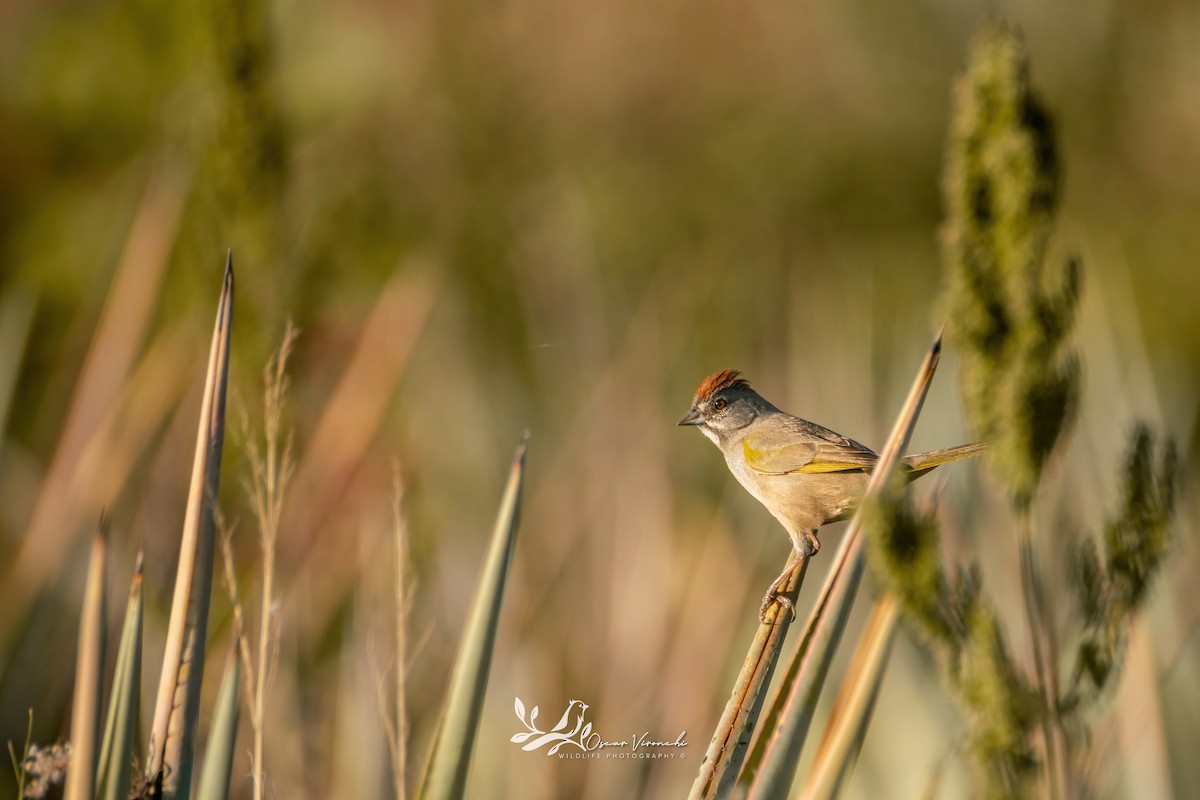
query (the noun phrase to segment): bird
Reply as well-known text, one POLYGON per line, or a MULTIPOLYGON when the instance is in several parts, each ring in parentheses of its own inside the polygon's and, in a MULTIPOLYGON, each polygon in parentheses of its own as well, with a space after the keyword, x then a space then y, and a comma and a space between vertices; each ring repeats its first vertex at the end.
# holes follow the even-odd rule
MULTIPOLYGON (((862 496, 879 455, 862 444, 822 426, 780 410, 756 392, 738 370, 724 369, 705 378, 696 391, 690 408, 677 425, 695 427, 721 450, 731 474, 785 527, 793 546, 792 556, 782 573, 772 582, 760 606, 759 618, 766 623, 768 610, 775 601, 795 614, 794 604, 782 591, 793 568, 803 559, 815 555, 821 546, 816 532, 824 525, 847 519, 862 496)), ((903 457, 902 463, 910 482, 939 466, 978 455, 989 449, 989 444, 978 442, 903 457)))

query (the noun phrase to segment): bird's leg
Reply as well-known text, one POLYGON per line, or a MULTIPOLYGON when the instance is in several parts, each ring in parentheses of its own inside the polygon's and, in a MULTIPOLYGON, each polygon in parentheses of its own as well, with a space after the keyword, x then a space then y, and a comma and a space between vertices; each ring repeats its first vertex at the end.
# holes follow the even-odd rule
POLYGON ((792 619, 796 619, 796 612, 794 602, 783 591, 794 567, 806 556, 794 550, 792 555, 782 572, 770 585, 761 602, 759 616, 761 622, 768 623, 767 612, 774 602, 791 612, 792 619))
POLYGON ((778 603, 791 612, 792 618, 796 619, 796 611, 793 601, 783 592, 792 571, 803 559, 811 557, 819 550, 820 544, 817 538, 815 529, 803 530, 797 535, 792 535, 793 549, 792 555, 782 572, 771 584, 763 598, 760 608, 760 622, 767 623, 766 613, 772 603, 778 603))
POLYGON ((785 593, 785 588, 792 571, 807 555, 793 549, 791 557, 781 573, 770 585, 761 602, 759 616, 761 622, 768 623, 767 611, 774 602, 791 612, 792 619, 796 618, 795 604, 785 593))

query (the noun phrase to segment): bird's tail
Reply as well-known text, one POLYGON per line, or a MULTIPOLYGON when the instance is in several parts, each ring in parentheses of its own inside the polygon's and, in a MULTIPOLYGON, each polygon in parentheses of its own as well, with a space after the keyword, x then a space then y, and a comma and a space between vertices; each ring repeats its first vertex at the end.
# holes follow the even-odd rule
POLYGON ((971 443, 948 448, 905 456, 903 460, 910 470, 910 479, 915 479, 941 465, 975 456, 988 451, 991 447, 990 443, 971 443))

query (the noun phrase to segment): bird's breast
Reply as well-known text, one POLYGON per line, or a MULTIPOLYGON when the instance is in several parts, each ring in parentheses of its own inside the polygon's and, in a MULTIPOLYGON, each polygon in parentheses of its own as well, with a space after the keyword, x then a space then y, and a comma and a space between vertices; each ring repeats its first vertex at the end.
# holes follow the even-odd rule
POLYGON ((761 503, 791 532, 811 530, 841 518, 856 505, 864 490, 869 477, 865 472, 765 474, 757 472, 750 468, 742 458, 727 458, 727 463, 734 476, 745 489, 761 503))

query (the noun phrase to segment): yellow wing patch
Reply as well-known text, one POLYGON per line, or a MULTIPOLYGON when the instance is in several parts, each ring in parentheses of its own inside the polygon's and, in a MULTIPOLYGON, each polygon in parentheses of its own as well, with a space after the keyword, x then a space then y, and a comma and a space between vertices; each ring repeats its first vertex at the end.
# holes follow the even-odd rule
POLYGON ((744 458, 750 469, 763 474, 818 474, 862 470, 870 464, 858 453, 840 452, 836 449, 809 442, 794 443, 778 447, 756 448, 748 436, 742 444, 744 458))
POLYGON ((818 462, 814 461, 803 467, 792 471, 793 473, 813 474, 854 471, 863 471, 864 466, 855 464, 828 462, 818 462))

